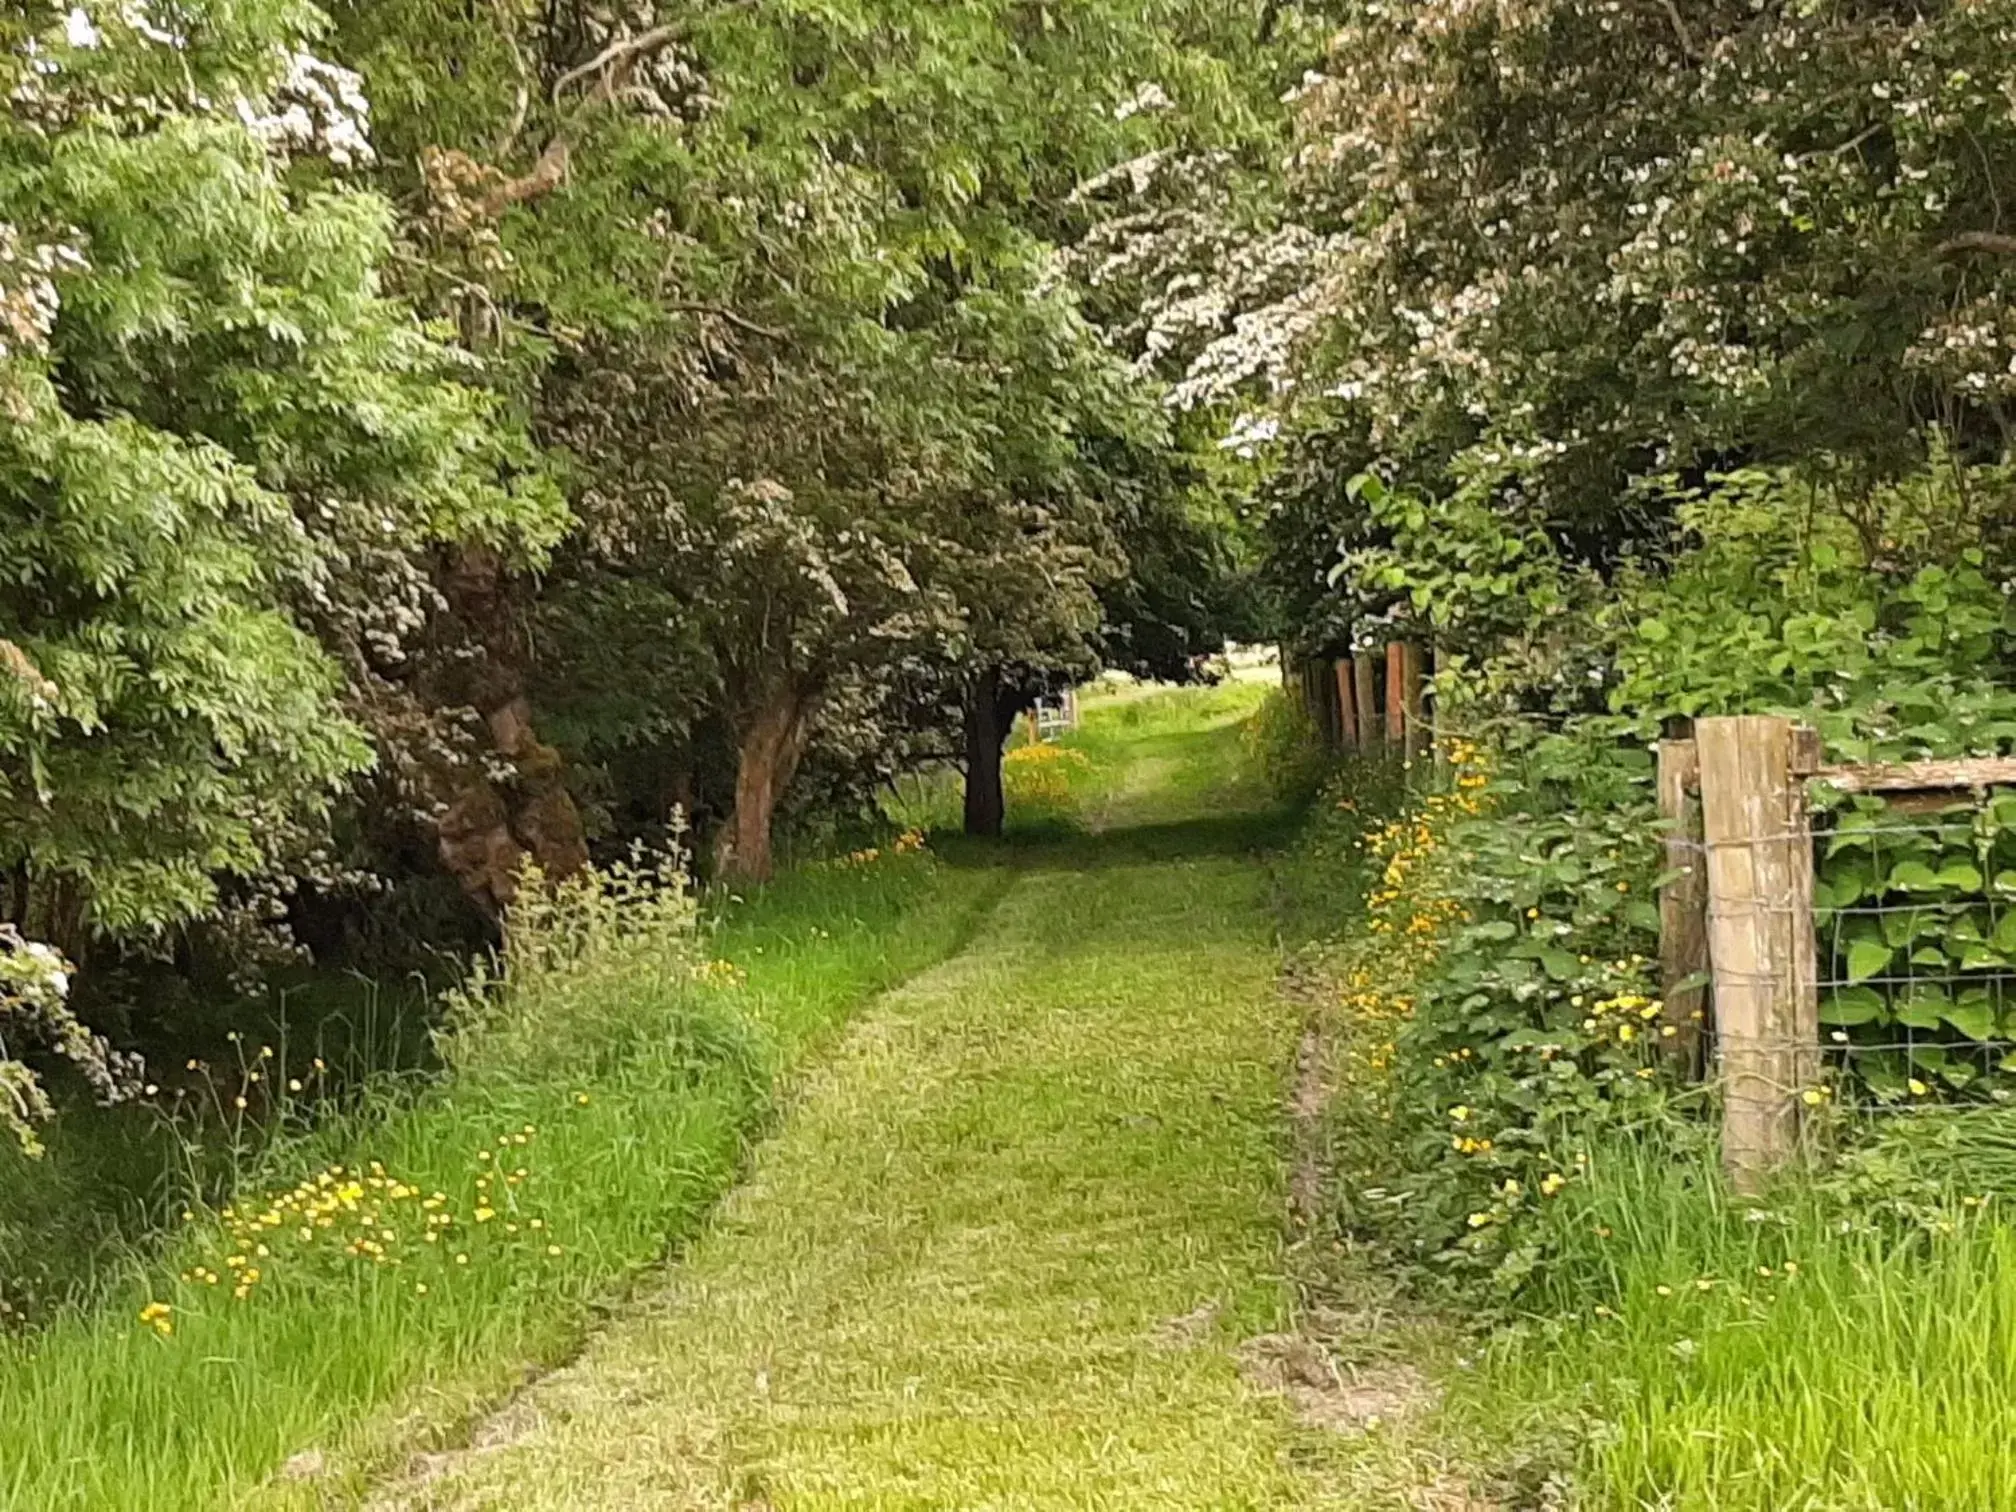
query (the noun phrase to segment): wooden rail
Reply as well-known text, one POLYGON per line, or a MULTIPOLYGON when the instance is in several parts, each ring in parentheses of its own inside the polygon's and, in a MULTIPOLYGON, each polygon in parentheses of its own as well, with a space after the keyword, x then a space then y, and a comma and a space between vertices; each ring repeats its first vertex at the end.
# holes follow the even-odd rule
POLYGON ((1951 791, 1962 792, 2000 785, 2016 785, 2016 758, 2001 757, 1907 763, 1819 766, 1810 775, 1844 792, 1873 794, 1951 791))

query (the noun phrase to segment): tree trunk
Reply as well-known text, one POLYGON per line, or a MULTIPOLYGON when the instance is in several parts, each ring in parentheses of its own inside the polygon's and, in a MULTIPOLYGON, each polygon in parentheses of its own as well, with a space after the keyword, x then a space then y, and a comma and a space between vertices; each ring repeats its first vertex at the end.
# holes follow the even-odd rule
POLYGON ((1003 833, 1005 811, 1002 763, 1006 731, 998 716, 998 677, 990 670, 968 691, 964 716, 965 754, 964 831, 967 835, 997 838, 1003 833))
POLYGON ((1013 727, 1015 715, 1027 700, 1003 685, 998 669, 988 669, 969 687, 964 710, 965 758, 964 832, 968 835, 995 838, 1002 836, 1005 819, 1005 799, 1003 777, 1003 747, 1013 727))
POLYGON ((722 880, 751 883, 767 882, 773 874, 772 823, 778 801, 792 780, 807 734, 805 701, 796 688, 785 684, 763 700, 740 730, 735 803, 717 852, 722 880))
POLYGON ((582 819, 567 786, 560 753, 536 738, 532 710, 523 690, 526 649, 516 625, 519 584, 495 552, 476 546, 459 551, 442 581, 443 594, 476 655, 452 659, 453 673, 427 690, 436 706, 467 704, 483 715, 491 751, 511 765, 513 776, 499 782, 492 763, 463 761, 423 766, 425 784, 437 803, 437 845, 440 859, 478 906, 494 917, 516 896, 519 874, 529 858, 550 877, 568 876, 590 862, 582 819))

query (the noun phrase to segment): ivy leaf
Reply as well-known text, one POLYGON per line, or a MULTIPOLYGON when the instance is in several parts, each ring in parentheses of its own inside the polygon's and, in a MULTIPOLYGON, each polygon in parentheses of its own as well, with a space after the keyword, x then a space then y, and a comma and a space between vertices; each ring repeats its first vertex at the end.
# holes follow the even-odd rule
POLYGON ((1963 970, 1976 970, 2006 968, 2012 964, 2009 956, 1984 944, 1970 944, 1965 948, 1960 963, 1963 970))

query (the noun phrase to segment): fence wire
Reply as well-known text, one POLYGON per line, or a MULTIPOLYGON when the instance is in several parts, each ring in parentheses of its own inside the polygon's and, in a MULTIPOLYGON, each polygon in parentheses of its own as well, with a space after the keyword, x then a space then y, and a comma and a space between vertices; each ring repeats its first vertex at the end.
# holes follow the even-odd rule
MULTIPOLYGON (((1917 1111, 2016 1101, 2016 795, 2003 788, 1921 815, 1865 804, 1821 810, 1814 815, 1815 884, 1812 911, 1820 1041, 1756 1039, 1714 1046, 1716 1067, 1731 1093, 1763 1099, 1812 1090, 1813 1072, 1824 1067, 1819 1096, 1840 1098, 1870 1112, 1917 1111)), ((1726 841, 1669 840, 1669 849, 1706 860, 1720 849, 1750 850, 1803 838, 1804 832, 1790 831, 1726 841)), ((1777 985, 1797 963, 1769 957, 1752 973, 1718 962, 1713 975, 1718 988, 1777 985)), ((1709 918, 1804 913, 1796 898, 1763 899, 1711 908, 1709 918)))

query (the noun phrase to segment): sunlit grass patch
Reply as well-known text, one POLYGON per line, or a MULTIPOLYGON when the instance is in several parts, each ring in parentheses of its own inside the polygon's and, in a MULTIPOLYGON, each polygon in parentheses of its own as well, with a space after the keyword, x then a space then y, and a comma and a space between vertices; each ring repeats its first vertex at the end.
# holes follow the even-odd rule
POLYGON ((1574 1479, 1587 1506, 1769 1512, 1788 1507, 1992 1509, 2007 1506, 2016 1460, 2016 1237, 1993 1201, 1956 1193, 1921 1226, 1844 1204, 1838 1192, 1790 1187, 1769 1204, 1733 1199, 1697 1160, 1676 1160, 1653 1145, 1596 1151, 1592 1179, 1573 1188, 1559 1217, 1579 1235, 1532 1319, 1491 1343, 1458 1408, 1489 1437, 1505 1440, 1509 1416, 1574 1479))
POLYGON ((742 1190, 658 1296, 602 1336, 582 1361, 533 1388, 518 1407, 525 1431, 498 1448, 457 1458, 434 1480, 389 1492, 384 1505, 594 1509, 772 1506, 1276 1508, 1320 1503, 1291 1453, 1299 1437, 1285 1404, 1241 1379, 1235 1345, 1282 1327, 1283 1083, 1301 1013, 1277 994, 1262 871, 1247 855, 1217 852, 1209 829, 1182 829, 1202 802, 1235 798, 1212 777, 1238 739, 1223 717, 1172 702, 1131 751, 1121 739, 1099 748, 1141 823, 1173 831, 1167 854, 1148 854, 1122 831, 1024 846, 1014 886, 969 949, 884 999, 819 1072, 742 1190))

